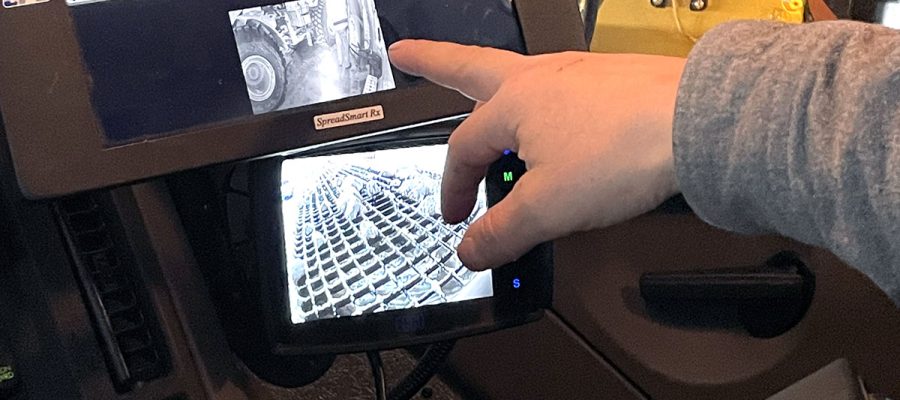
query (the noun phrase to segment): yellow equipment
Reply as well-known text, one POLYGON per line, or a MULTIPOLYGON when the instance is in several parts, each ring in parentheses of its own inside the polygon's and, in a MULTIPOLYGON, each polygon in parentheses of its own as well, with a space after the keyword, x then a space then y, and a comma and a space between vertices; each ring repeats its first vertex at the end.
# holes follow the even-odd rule
POLYGON ((609 53, 637 53, 676 56, 687 56, 695 41, 704 33, 716 25, 727 21, 741 19, 772 20, 793 23, 803 23, 806 0, 603 0, 599 10, 591 44, 591 51, 609 53))

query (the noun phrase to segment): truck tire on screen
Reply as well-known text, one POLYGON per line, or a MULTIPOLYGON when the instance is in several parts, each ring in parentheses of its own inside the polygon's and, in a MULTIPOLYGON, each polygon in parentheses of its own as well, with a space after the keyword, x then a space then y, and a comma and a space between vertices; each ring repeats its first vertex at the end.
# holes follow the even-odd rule
POLYGON ((254 113, 263 113, 277 109, 284 102, 286 86, 286 63, 278 47, 277 42, 270 34, 266 28, 256 21, 249 21, 244 25, 234 29, 243 71, 254 113))

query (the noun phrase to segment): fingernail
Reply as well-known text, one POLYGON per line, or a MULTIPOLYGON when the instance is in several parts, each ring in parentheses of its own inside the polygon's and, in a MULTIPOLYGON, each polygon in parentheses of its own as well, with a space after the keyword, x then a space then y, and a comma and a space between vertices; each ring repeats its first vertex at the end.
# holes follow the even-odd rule
POLYGON ((400 48, 404 47, 406 40, 401 40, 391 44, 389 47, 389 51, 391 52, 395 51, 400 48))

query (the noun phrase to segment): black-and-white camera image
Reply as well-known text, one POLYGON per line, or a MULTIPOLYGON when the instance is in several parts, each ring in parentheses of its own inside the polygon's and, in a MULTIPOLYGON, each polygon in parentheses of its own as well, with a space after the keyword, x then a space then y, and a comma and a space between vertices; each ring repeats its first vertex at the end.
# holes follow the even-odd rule
POLYGON ((492 273, 470 271, 459 261, 455 250, 470 222, 485 212, 487 206, 483 183, 472 217, 453 227, 443 222, 440 215, 440 181, 447 145, 436 145, 348 154, 285 160, 282 165, 282 206, 289 299, 293 323, 461 301, 493 296, 492 273))
POLYGON ((242 68, 254 114, 259 114, 396 88, 381 28, 373 0, 299 0, 278 4, 237 10, 229 12, 242 68))

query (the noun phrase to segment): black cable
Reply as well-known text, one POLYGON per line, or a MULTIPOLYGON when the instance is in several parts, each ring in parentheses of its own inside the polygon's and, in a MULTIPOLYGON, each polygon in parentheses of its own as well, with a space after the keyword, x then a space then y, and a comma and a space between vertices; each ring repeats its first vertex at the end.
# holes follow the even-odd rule
POLYGON ((389 400, 409 400, 421 390, 436 373, 438 369, 447 358, 455 345, 455 340, 436 343, 428 347, 428 348, 415 367, 399 384, 390 391, 387 398, 389 400))
POLYGON ((368 357, 374 378, 375 388, 376 400, 385 400, 386 386, 382 361, 379 352, 375 351, 371 351, 366 353, 368 357))

